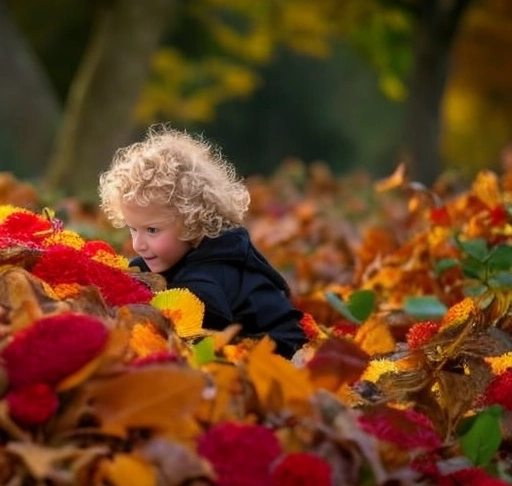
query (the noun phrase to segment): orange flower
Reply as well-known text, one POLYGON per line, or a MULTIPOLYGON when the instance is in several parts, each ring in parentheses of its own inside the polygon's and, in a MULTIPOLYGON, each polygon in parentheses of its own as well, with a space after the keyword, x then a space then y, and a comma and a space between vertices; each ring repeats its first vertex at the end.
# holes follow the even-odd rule
POLYGON ((449 308, 442 320, 440 330, 441 331, 449 327, 454 326, 465 323, 470 319, 475 316, 477 309, 474 299, 470 297, 466 297, 461 301, 449 308))
POLYGON ((47 247, 53 245, 57 245, 59 244, 71 247, 79 250, 84 247, 85 242, 82 237, 75 232, 70 230, 64 230, 60 231, 54 232, 47 237, 43 240, 43 246, 47 247))
POLYGON ((150 323, 136 323, 132 329, 130 339, 130 348, 136 353, 137 357, 142 358, 157 353, 162 353, 169 350, 168 344, 165 338, 159 334, 155 327, 150 323))
POLYGON ((73 283, 68 284, 64 283, 62 284, 58 284, 53 287, 53 291, 57 298, 62 300, 70 297, 74 297, 79 294, 80 290, 83 287, 79 284, 73 283))
POLYGON ((127 258, 121 255, 113 254, 107 251, 103 250, 98 250, 92 257, 93 260, 97 261, 109 266, 123 270, 127 269, 129 265, 129 262, 127 258))

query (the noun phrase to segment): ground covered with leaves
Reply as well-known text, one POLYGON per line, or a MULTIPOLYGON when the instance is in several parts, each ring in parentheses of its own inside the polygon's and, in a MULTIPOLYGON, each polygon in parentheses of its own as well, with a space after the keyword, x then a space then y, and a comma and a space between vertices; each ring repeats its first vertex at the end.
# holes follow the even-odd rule
POLYGON ((273 353, 274 344, 267 338, 257 341, 237 339, 237 323, 219 333, 201 329, 204 304, 185 289, 166 290, 160 276, 140 273, 128 268, 129 246, 125 240, 111 240, 104 221, 95 210, 70 199, 43 210, 37 191, 5 174, 0 174, 0 485, 208 486, 467 485, 497 486, 511 484, 512 404, 512 177, 483 170, 468 186, 459 186, 444 178, 431 190, 406 178, 401 167, 390 178, 373 183, 365 173, 336 178, 321 163, 308 167, 291 160, 270 179, 249 179, 253 203, 247 225, 255 242, 291 283, 295 304, 306 313, 302 323, 310 341, 290 362, 273 353))

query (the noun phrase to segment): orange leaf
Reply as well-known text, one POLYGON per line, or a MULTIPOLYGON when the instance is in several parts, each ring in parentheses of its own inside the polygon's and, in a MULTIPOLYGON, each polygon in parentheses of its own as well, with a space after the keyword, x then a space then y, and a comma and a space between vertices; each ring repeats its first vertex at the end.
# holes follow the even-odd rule
POLYGON ((138 428, 155 429, 169 437, 187 439, 197 432, 192 416, 201 400, 206 381, 205 375, 200 371, 173 364, 166 365, 154 365, 131 369, 120 375, 98 379, 85 384, 80 400, 83 404, 92 404, 92 413, 97 415, 101 423, 100 427, 104 432, 124 437, 129 429, 138 428))
POLYGON ((248 374, 254 385, 258 395, 263 405, 267 404, 271 399, 277 385, 283 399, 283 406, 291 408, 297 412, 306 413, 309 409, 309 402, 313 389, 308 377, 308 372, 304 369, 298 369, 289 361, 273 352, 275 345, 267 335, 252 349, 248 357, 247 369, 248 374))
POLYGON ((483 170, 477 174, 472 184, 472 191, 477 198, 490 208, 493 208, 502 203, 502 198, 500 194, 500 187, 498 178, 496 174, 489 170, 483 170))
POLYGON ((385 321, 376 316, 368 318, 358 330, 353 340, 360 346, 362 350, 371 355, 386 353, 391 352, 395 349, 395 342, 388 325, 385 321))
POLYGON ((237 419, 240 415, 237 405, 240 407, 240 402, 239 398, 242 391, 240 369, 230 364, 212 362, 205 365, 205 369, 209 373, 213 380, 215 385, 215 393, 212 398, 205 399, 198 413, 202 421, 212 423, 217 423, 222 421, 233 420, 237 419))
POLYGON ((402 186, 405 180, 405 175, 406 167, 404 163, 400 163, 397 167, 392 175, 384 179, 382 179, 374 183, 374 187, 377 192, 383 192, 402 186))
POLYGON ((100 468, 100 476, 107 480, 109 484, 116 486, 156 486, 157 480, 155 470, 153 466, 147 462, 132 455, 128 454, 117 454, 112 461, 108 460, 102 461, 100 468))

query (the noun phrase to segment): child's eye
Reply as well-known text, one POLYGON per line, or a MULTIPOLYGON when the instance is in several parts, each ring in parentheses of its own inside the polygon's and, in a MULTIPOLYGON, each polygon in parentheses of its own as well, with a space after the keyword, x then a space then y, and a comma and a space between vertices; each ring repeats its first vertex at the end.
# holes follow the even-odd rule
POLYGON ((152 234, 156 234, 158 231, 158 229, 153 227, 148 227, 147 230, 148 233, 152 234))

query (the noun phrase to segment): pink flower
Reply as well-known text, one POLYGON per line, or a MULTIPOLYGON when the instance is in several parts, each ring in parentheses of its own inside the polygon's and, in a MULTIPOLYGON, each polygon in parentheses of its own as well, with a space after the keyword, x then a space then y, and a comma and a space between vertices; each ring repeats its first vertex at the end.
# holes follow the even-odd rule
POLYGON ((10 415, 14 420, 26 425, 33 425, 42 423, 48 420, 57 411, 59 404, 57 396, 50 386, 45 383, 34 383, 22 387, 18 389, 9 391, 6 397, 10 415))
POLYGON ((494 376, 492 380, 487 387, 480 401, 484 405, 498 404, 509 410, 512 410, 512 369, 509 369, 498 376, 494 376))
POLYGON ((95 317, 72 313, 66 313, 40 319, 31 326, 15 334, 13 339, 0 353, 0 358, 7 373, 10 387, 16 388, 37 383, 43 383, 54 385, 71 374, 77 371, 100 353, 103 349, 107 341, 109 333, 103 322, 95 317))
POLYGON ((360 417, 359 422, 363 430, 375 436, 381 440, 387 441, 405 449, 423 449, 432 450, 441 446, 442 442, 433 425, 429 419, 424 415, 411 409, 405 410, 401 410, 383 406, 376 406, 360 417))
POLYGON ((272 472, 272 486, 332 486, 332 472, 330 464, 320 457, 310 453, 291 453, 286 456, 280 461, 272 472))
POLYGON ((218 486, 269 486, 271 482, 270 470, 272 463, 280 456, 282 451, 280 443, 272 430, 261 425, 246 424, 231 422, 225 422, 214 426, 198 438, 197 452, 211 462, 218 476, 218 486))

